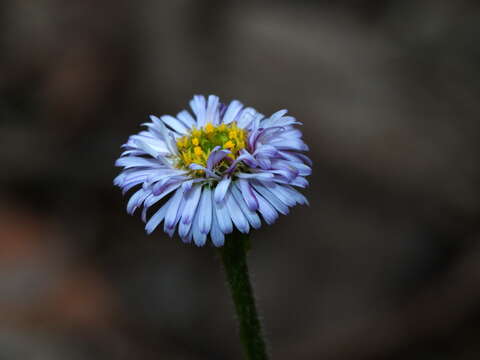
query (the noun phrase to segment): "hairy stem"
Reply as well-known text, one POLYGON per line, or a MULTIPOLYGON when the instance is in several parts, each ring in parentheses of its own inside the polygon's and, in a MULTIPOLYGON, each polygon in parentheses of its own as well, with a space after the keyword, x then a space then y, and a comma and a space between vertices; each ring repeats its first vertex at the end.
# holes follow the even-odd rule
POLYGON ((261 324, 258 317, 252 287, 250 282, 246 257, 248 246, 248 235, 244 235, 239 233, 234 233, 226 239, 224 247, 220 248, 220 252, 224 267, 228 284, 230 288, 239 324, 240 338, 246 353, 246 359, 251 360, 268 360, 265 342, 262 333, 261 324))

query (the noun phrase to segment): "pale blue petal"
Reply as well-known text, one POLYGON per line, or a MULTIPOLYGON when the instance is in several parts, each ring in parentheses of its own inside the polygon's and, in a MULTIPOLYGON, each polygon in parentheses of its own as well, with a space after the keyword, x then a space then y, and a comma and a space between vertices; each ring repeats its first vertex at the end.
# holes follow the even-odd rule
POLYGON ((197 127, 203 127, 206 123, 206 101, 204 96, 199 95, 195 95, 191 101, 190 100, 190 105, 196 117, 197 123, 197 127))
POLYGON ((187 127, 191 129, 192 127, 196 126, 196 122, 195 120, 188 111, 184 110, 177 114, 177 118, 183 122, 187 127))
POLYGON ((309 149, 307 145, 300 139, 278 139, 274 141, 269 142, 271 143, 270 144, 275 146, 277 149, 282 150, 291 150, 304 151, 308 151, 309 149))
POLYGON ((265 181, 271 180, 275 177, 274 176, 272 173, 268 172, 257 172, 255 173, 238 173, 237 176, 238 178, 243 179, 250 179, 267 180, 265 181))
POLYGON ((179 120, 169 115, 163 115, 165 116, 161 116, 161 120, 172 129, 178 133, 184 135, 188 134, 188 130, 186 126, 179 120))
POLYGON ((239 113, 243 106, 242 103, 236 100, 233 100, 229 105, 223 117, 223 123, 228 124, 234 121, 239 113))
POLYGON ((147 192, 142 189, 140 189, 132 195, 127 204, 127 213, 131 214, 135 213, 134 212, 141 204, 150 193, 151 192, 147 192))
MULTIPOLYGON (((240 188, 238 182, 235 182, 232 186, 231 188, 232 194, 240 207, 240 208, 250 224, 253 228, 257 229, 261 227, 261 222, 259 217, 256 212, 249 209, 239 189, 240 188)), ((257 209, 258 207, 258 201, 257 203, 257 209)))
POLYGON ((256 191, 257 191, 279 212, 285 215, 289 214, 289 209, 287 205, 286 205, 272 192, 262 185, 253 183, 254 184, 252 184, 256 191))
POLYGON ((224 177, 218 184, 215 189, 214 197, 216 204, 221 203, 224 199, 231 182, 231 177, 224 177))
POLYGON ((145 227, 147 234, 151 234, 155 229, 163 220, 168 209, 170 205, 172 198, 170 198, 150 219, 147 223, 145 227))
POLYGON ((166 148, 165 146, 164 151, 157 150, 159 148, 155 148, 150 144, 140 139, 135 139, 134 141, 135 143, 138 147, 140 149, 145 153, 150 155, 155 158, 157 158, 161 156, 165 156, 170 154, 166 148))
POLYGON ((178 189, 172 197, 172 200, 170 205, 165 216, 165 226, 167 229, 171 229, 175 226, 175 222, 177 218, 177 215, 179 211, 180 205, 182 201, 184 193, 181 189, 178 189))
POLYGON ((284 190, 285 191, 289 193, 292 198, 296 201, 296 203, 303 205, 309 205, 309 203, 305 196, 296 190, 292 187, 287 185, 288 186, 281 186, 284 190))
POLYGON ((274 183, 262 183, 262 184, 265 188, 271 192, 273 192, 284 204, 290 207, 294 206, 296 203, 296 201, 286 189, 286 185, 281 185, 274 183))
POLYGON ((207 235, 210 230, 212 222, 212 195, 211 197, 212 192, 209 186, 205 186, 202 192, 200 203, 197 211, 201 214, 199 224, 200 231, 207 235))
POLYGON ((221 229, 220 228, 217 217, 215 211, 213 211, 212 215, 212 226, 210 232, 211 239, 214 246, 219 247, 223 246, 224 244, 225 236, 221 229))
POLYGON ((214 125, 218 125, 219 119, 219 100, 218 96, 213 95, 209 95, 206 113, 206 123, 210 122, 214 125))
POLYGON ((218 223, 221 231, 225 234, 231 233, 233 230, 232 221, 225 203, 217 204, 216 202, 212 202, 213 207, 215 212, 218 223))
POLYGON ((126 169, 134 167, 152 167, 159 168, 163 165, 161 163, 154 159, 149 159, 140 157, 130 156, 126 156, 128 157, 124 157, 117 159, 114 166, 123 167, 126 169))
POLYGON ((152 122, 152 126, 150 126, 147 122, 145 125, 154 130, 156 135, 159 139, 165 139, 168 131, 163 122, 158 117, 154 115, 150 115, 149 117, 152 122))
POLYGON ((192 232, 194 243, 198 246, 202 246, 204 245, 206 241, 207 235, 201 232, 200 229, 199 222, 202 215, 197 211, 193 220, 192 225, 192 232))
POLYGON ((248 233, 250 229, 249 224, 240 207, 231 193, 230 191, 226 196, 225 200, 230 216, 233 222, 239 231, 243 233, 248 233))
POLYGON ((277 212, 271 204, 260 195, 256 192, 256 196, 258 200, 259 205, 259 209, 258 209, 265 221, 270 225, 274 223, 278 217, 278 213, 277 212))
POLYGON ((256 110, 250 107, 247 107, 240 112, 237 118, 237 125, 241 128, 248 128, 251 122, 252 123, 255 118, 257 114, 256 110))

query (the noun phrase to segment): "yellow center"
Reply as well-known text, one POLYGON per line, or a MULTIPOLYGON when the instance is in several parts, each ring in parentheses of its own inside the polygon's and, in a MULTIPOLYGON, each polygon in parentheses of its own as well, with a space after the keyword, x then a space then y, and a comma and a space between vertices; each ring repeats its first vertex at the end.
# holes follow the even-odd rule
MULTIPOLYGON (((195 163, 206 167, 208 158, 212 150, 217 146, 232 151, 227 156, 231 159, 236 159, 241 149, 245 148, 246 144, 246 138, 247 134, 245 130, 238 127, 236 122, 215 126, 208 122, 204 127, 199 129, 195 128, 191 130, 190 134, 182 137, 177 140, 177 146, 179 153, 177 167, 181 168, 188 169, 190 164, 195 163)), ((227 162, 223 159, 216 167, 223 167, 228 166, 227 162)))

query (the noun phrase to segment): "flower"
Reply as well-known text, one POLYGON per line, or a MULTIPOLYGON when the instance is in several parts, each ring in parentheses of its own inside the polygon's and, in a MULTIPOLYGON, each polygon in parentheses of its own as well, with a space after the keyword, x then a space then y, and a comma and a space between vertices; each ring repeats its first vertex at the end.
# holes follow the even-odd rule
POLYGON ((196 95, 190 102, 193 116, 184 109, 176 117, 165 115, 160 117, 150 116, 151 122, 145 123, 147 130, 131 136, 123 146, 124 150, 115 165, 124 168, 114 180, 114 184, 122 188, 124 194, 134 187, 138 187, 128 201, 127 212, 132 215, 137 208, 143 208, 141 218, 146 223, 145 230, 149 235, 163 222, 164 231, 172 237, 177 227, 180 238, 187 243, 193 241, 198 246, 204 246, 209 234, 214 246, 223 246, 225 234, 231 233, 235 226, 242 234, 261 227, 260 214, 268 225, 277 219, 279 213, 287 214, 291 206, 308 203, 307 199, 292 186, 305 188, 308 184, 305 177, 311 174, 311 160, 303 153, 309 149, 302 139, 302 134, 294 125, 299 124, 294 117, 286 116, 287 110, 281 110, 267 117, 250 107, 245 107, 235 99, 227 106, 219 102, 219 97, 212 95, 207 97, 196 95), (149 219, 147 213, 152 206, 157 209, 149 219))

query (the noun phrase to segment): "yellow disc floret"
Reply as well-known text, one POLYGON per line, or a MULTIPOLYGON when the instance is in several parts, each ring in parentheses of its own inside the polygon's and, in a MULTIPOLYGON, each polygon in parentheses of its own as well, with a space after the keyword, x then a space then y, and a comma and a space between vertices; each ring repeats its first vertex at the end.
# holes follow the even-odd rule
MULTIPOLYGON (((229 161, 237 158, 241 149, 245 148, 247 134, 245 130, 238 127, 236 123, 232 123, 215 126, 211 123, 207 123, 204 127, 198 129, 194 127, 189 134, 178 139, 177 146, 179 153, 177 168, 189 169, 189 165, 195 163, 203 166, 207 166, 207 160, 212 150, 217 146, 223 149, 227 149, 231 151, 228 157, 229 161)), ((223 167, 228 166, 227 160, 223 160, 216 167, 223 167)))

